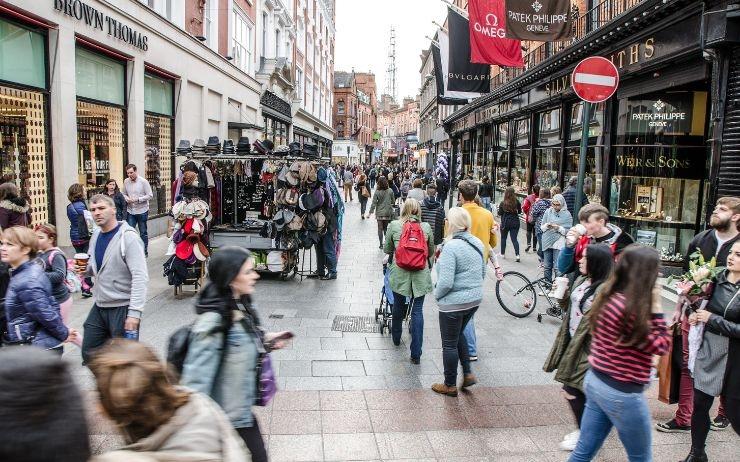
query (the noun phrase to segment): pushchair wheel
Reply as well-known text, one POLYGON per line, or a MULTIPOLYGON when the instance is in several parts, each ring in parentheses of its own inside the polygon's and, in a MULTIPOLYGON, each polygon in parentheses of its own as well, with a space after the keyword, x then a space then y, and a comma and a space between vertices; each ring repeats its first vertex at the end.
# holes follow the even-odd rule
POLYGON ((537 316, 537 320, 540 324, 542 321, 542 314, 540 313, 539 312, 537 316))

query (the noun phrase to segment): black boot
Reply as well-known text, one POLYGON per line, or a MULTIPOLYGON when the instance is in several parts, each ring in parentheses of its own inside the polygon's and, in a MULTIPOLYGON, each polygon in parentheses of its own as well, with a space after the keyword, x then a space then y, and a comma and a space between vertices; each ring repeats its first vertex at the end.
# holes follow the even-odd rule
POLYGON ((704 450, 696 450, 692 447, 688 456, 683 460, 678 462, 708 462, 708 458, 704 450))

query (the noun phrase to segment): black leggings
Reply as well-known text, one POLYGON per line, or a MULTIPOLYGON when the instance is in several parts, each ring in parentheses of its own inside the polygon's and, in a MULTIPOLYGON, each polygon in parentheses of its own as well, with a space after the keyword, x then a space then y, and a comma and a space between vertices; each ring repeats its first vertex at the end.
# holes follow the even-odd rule
MULTIPOLYGON (((699 455, 703 454, 711 423, 709 413, 715 398, 695 388, 694 390, 693 413, 691 419, 691 427, 692 449, 699 455)), ((727 417, 736 433, 740 436, 740 399, 728 397, 726 395, 724 409, 726 418, 727 417)))
POLYGON ((391 220, 383 220, 379 219, 377 220, 378 232, 379 243, 382 247, 387 228, 390 221, 391 220))
POLYGON ((254 462, 267 462, 268 459, 263 439, 261 435, 258 423, 255 416, 254 421, 254 425, 251 427, 247 427, 237 428, 236 430, 239 435, 244 441, 251 454, 251 460, 254 462))
POLYGON ((571 399, 566 398, 566 399, 573 413, 578 426, 580 429, 583 415, 585 407, 586 399, 585 394, 581 391, 573 387, 567 385, 563 385, 562 390, 569 395, 575 397, 571 399))
POLYGON ((537 235, 535 231, 535 223, 526 223, 526 246, 530 248, 530 243, 531 241, 531 246, 536 252, 537 248, 537 235))

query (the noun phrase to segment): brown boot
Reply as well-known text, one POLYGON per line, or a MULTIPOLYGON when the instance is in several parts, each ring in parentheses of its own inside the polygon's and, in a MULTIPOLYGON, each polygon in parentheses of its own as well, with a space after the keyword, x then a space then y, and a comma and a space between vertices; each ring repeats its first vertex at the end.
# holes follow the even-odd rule
POLYGON ((461 388, 467 388, 477 383, 477 379, 475 375, 471 373, 469 374, 465 374, 461 388))
POLYGON ((458 394, 457 387, 452 386, 452 387, 448 386, 443 383, 432 384, 432 390, 437 393, 442 394, 453 397, 456 397, 458 394))

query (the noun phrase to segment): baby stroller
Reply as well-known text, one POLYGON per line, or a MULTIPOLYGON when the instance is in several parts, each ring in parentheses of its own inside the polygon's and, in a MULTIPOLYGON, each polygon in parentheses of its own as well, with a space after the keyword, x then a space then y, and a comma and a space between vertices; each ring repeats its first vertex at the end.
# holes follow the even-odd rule
MULTIPOLYGON (((389 276, 390 278, 390 270, 387 263, 383 265, 384 282, 381 291, 381 297, 379 305, 375 310, 375 320, 380 323, 380 332, 382 335, 386 329, 390 333, 392 321, 392 312, 394 300, 393 292, 390 287, 389 276)), ((404 321, 408 321, 409 315, 409 308, 412 306, 407 299, 404 321)))

